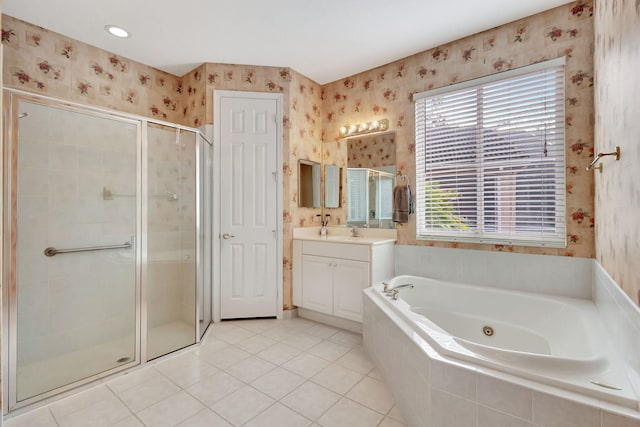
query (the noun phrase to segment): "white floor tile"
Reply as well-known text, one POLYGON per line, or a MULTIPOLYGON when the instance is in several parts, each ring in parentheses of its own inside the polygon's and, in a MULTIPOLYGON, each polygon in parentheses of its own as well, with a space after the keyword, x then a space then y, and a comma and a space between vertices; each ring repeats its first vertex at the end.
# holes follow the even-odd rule
POLYGON ((203 361, 198 357, 191 353, 186 353, 156 364, 156 369, 173 381, 180 387, 185 388, 199 381, 208 376, 215 374, 219 369, 203 361))
POLYGON ((376 412, 346 398, 343 398, 327 411, 317 422, 323 426, 328 427, 351 427, 355 426, 362 427, 374 427, 378 425, 384 416, 376 412))
POLYGON ((364 377, 361 381, 350 390, 345 396, 361 404, 382 414, 387 414, 394 405, 393 397, 384 383, 369 377, 364 377))
POLYGON ((263 412, 258 415, 246 424, 243 426, 250 427, 272 427, 276 426, 299 427, 305 427, 311 425, 311 420, 308 419, 277 402, 263 412))
POLYGON ((330 364, 328 361, 308 353, 302 353, 282 365, 282 367, 295 373, 302 376, 307 379, 315 375, 330 364))
POLYGON ((241 388, 245 385, 237 379, 223 371, 221 371, 209 377, 208 377, 186 389, 189 394, 190 394, 207 406, 210 406, 221 399, 241 388))
POLYGON ((281 368, 276 368, 251 383, 252 386, 274 399, 279 400, 304 382, 304 378, 296 374, 281 368))
POLYGON ((282 325, 280 325, 273 328, 267 330, 260 335, 262 335, 271 339, 278 341, 288 338, 291 334, 295 332, 295 327, 289 327, 282 325))
POLYGON ((344 331, 340 331, 335 334, 329 337, 328 340, 337 343, 345 345, 350 347, 354 347, 358 345, 362 345, 362 335, 350 332, 344 331))
POLYGON ((221 369, 227 368, 251 356, 251 354, 234 346, 229 346, 222 349, 210 352, 202 352, 198 355, 201 360, 214 366, 221 369))
POLYGON ((158 379, 164 376, 150 365, 149 367, 142 368, 120 376, 116 378, 109 380, 105 383, 113 392, 117 394, 137 386, 145 382, 158 379))
POLYGON ((210 409, 206 409, 178 424, 178 427, 232 427, 232 424, 229 423, 210 409))
POLYGON ((97 427, 110 426, 132 415, 130 411, 114 396, 111 398, 100 401, 64 416, 55 419, 60 427, 84 427, 88 426, 97 427))
POLYGON ((261 334, 266 331, 277 326, 285 321, 273 319, 248 319, 246 320, 238 320, 235 324, 240 327, 255 333, 257 334, 261 334))
POLYGON ((201 411, 205 408, 200 402, 182 390, 181 392, 167 398, 136 414, 147 427, 155 427, 174 426, 201 411))
POLYGON ((315 376, 310 380, 341 395, 347 392, 364 377, 363 375, 333 363, 315 376))
POLYGON ((306 333, 318 337, 322 339, 326 339, 338 332, 339 330, 335 328, 321 324, 317 324, 306 330, 306 333))
POLYGON ((266 409, 274 403, 273 399, 249 386, 245 386, 214 404, 211 408, 216 412, 234 425, 242 425, 266 409))
POLYGON ((119 393, 116 393, 122 401, 132 412, 136 413, 166 398, 179 392, 181 389, 166 377, 158 377, 160 378, 145 382, 139 385, 119 393))
POLYGON ((144 425, 136 416, 132 415, 112 425, 111 427, 144 427, 144 425))
POLYGON ((282 399, 281 402, 292 409, 310 419, 315 420, 340 399, 340 395, 329 390, 314 383, 307 381, 282 399))
POLYGON ((160 426, 253 426, 359 426, 397 427, 406 425, 380 375, 362 349, 362 336, 297 317, 291 320, 260 319, 226 322, 215 325, 203 343, 195 349, 117 377, 86 391, 6 421, 7 427, 35 427, 114 426, 121 427, 160 426))
POLYGON ((225 369, 226 372, 246 383, 250 383, 261 376, 274 369, 277 366, 259 357, 251 356, 230 367, 225 369))
POLYGON ((4 418, 4 427, 57 427, 57 424, 48 408, 46 406, 45 408, 37 409, 16 417, 8 419, 4 418))
POLYGON ((377 368, 374 368, 373 370, 368 373, 368 376, 374 379, 385 382, 384 381, 384 380, 377 368))
POLYGON ((340 344, 327 340, 320 343, 308 350, 308 352, 314 355, 322 358, 330 362, 333 362, 344 355, 350 351, 351 347, 346 345, 340 344))
POLYGON ((301 353, 301 350, 295 348, 281 343, 278 343, 258 353, 257 352, 257 356, 277 365, 280 365, 286 362, 301 353))
POLYGON ((403 424, 407 424, 407 423, 404 417, 400 411, 398 406, 394 405, 391 410, 387 413, 387 417, 390 417, 403 424))
POLYGON ((234 344, 247 339, 251 337, 255 336, 255 333, 240 327, 236 327, 232 330, 226 331, 215 336, 220 340, 224 341, 230 344, 234 344))
POLYGON ((390 417, 386 416, 380 424, 378 424, 378 427, 406 427, 407 425, 390 417))
POLYGON ((284 344, 289 345, 300 350, 305 351, 318 344, 322 341, 322 339, 305 333, 297 333, 289 336, 281 341, 284 344))
POLYGON ((250 353, 255 354, 260 352, 277 343, 277 341, 261 335, 255 335, 255 336, 239 342, 235 345, 239 348, 250 353))
POLYGON ((336 363, 351 370, 367 375, 375 367, 367 355, 362 346, 357 346, 343 356, 336 360, 336 363))
POLYGON ((105 385, 100 385, 96 387, 79 393, 75 395, 70 396, 52 404, 49 407, 55 419, 60 419, 71 414, 104 400, 109 400, 116 397, 105 385))

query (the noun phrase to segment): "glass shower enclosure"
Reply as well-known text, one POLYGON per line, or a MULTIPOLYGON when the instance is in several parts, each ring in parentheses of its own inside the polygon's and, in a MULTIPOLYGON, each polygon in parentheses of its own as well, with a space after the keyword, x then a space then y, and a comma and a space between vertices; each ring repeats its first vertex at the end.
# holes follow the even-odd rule
POLYGON ((139 364, 198 342, 211 319, 210 299, 211 269, 203 257, 211 254, 210 228, 204 226, 211 216, 210 178, 212 148, 198 130, 109 111, 93 109, 17 92, 5 91, 4 234, 3 342, 5 412, 139 364))

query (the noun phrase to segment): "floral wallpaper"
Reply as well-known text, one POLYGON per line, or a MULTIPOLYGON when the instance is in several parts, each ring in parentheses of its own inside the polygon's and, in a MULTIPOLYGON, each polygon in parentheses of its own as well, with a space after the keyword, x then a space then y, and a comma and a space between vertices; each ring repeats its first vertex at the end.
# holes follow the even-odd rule
MULTIPOLYGON (((399 243, 592 257, 594 253, 594 236, 593 177, 583 169, 593 157, 593 8, 591 2, 578 2, 477 34, 329 84, 321 86, 289 68, 205 63, 180 78, 7 16, 3 17, 2 42, 5 53, 4 81, 7 86, 78 102, 100 106, 196 127, 213 122, 213 91, 217 89, 283 93, 284 211, 284 308, 291 308, 291 236, 293 227, 319 225, 319 209, 297 207, 297 159, 320 160, 346 168, 349 141, 338 139, 340 125, 385 117, 390 119, 390 129, 395 131, 396 161, 399 172, 414 178, 413 93, 559 56, 567 56, 566 112, 567 158, 568 245, 564 250, 495 245, 457 244, 415 241, 414 220, 398 229, 399 243)), ((332 224, 346 224, 346 173, 342 173, 342 208, 327 210, 332 224)), ((392 148, 381 146, 383 158, 392 148)))
POLYGON ((292 227, 318 225, 320 209, 298 208, 297 203, 297 160, 302 159, 321 161, 322 111, 321 89, 319 85, 289 68, 226 64, 203 64, 181 77, 174 76, 5 15, 2 27, 2 44, 5 49, 4 79, 7 86, 76 102, 104 107, 195 127, 213 123, 213 93, 214 89, 266 92, 278 92, 283 94, 284 212, 284 308, 291 308, 291 289, 292 227))
POLYGON ((594 59, 596 72, 595 91, 596 109, 595 136, 597 153, 614 151, 616 145, 620 146, 621 158, 616 162, 609 157, 603 159, 603 173, 594 173, 596 190, 596 257, 610 275, 636 303, 640 304, 640 270, 637 263, 640 258, 640 171, 638 164, 640 157, 640 100, 640 83, 637 78, 640 67, 640 52, 637 47, 640 36, 640 2, 598 2, 595 15, 596 38, 594 59))
POLYGON ((382 166, 395 166, 396 162, 396 152, 395 135, 391 133, 375 134, 370 136, 353 138, 348 140, 348 167, 353 168, 374 168, 382 166))
POLYGON ((408 175, 411 181, 415 183, 414 106, 411 96, 415 93, 561 56, 566 56, 566 98, 567 232, 567 247, 563 249, 424 241, 415 239, 415 216, 411 217, 409 223, 398 227, 398 244, 409 244, 586 257, 594 257, 594 187, 592 173, 584 170, 593 157, 593 130, 594 112, 593 89, 593 2, 576 2, 443 45, 377 68, 323 86, 323 123, 325 146, 331 146, 339 137, 339 128, 348 123, 366 122, 378 118, 389 118, 391 130, 396 130, 396 157, 398 173, 408 175))
POLYGON ((85 104, 89 104, 182 124, 194 125, 183 116, 183 84, 180 78, 47 30, 4 15, 2 23, 2 44, 4 49, 3 80, 6 86, 85 104))

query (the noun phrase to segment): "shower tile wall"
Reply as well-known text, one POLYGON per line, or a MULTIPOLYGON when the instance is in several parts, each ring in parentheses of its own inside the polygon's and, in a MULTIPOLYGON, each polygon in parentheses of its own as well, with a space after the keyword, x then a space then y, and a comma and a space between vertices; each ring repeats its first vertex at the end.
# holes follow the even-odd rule
POLYGON ((131 124, 48 108, 28 103, 21 103, 20 110, 29 114, 20 120, 18 142, 17 215, 18 347, 18 364, 29 365, 92 346, 104 341, 121 339, 129 335, 132 342, 135 308, 134 280, 135 262, 132 250, 125 250, 63 254, 51 258, 44 256, 43 251, 48 246, 66 248, 124 243, 130 241, 135 232, 135 197, 117 197, 104 201, 102 191, 104 186, 113 192, 135 195, 137 126, 131 124))
MULTIPOLYGON (((148 201, 148 308, 147 325, 150 330, 178 322, 190 327, 194 325, 196 242, 195 227, 196 221, 195 136, 192 132, 181 132, 178 137, 175 129, 158 126, 150 126, 148 132, 148 201)), ((195 333, 185 336, 185 345, 194 341, 195 333)), ((156 351, 151 351, 151 357, 157 356, 156 351)), ((149 339, 153 342, 156 335, 152 335, 149 339)))

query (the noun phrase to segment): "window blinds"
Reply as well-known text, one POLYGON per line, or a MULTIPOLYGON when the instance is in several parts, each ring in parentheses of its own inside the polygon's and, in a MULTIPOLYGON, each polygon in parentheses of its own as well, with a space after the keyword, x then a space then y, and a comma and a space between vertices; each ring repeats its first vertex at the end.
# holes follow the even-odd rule
POLYGON ((436 240, 462 241, 560 247, 566 246, 565 211, 564 83, 564 61, 555 60, 416 95, 416 190, 417 238, 436 240))

